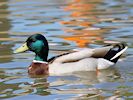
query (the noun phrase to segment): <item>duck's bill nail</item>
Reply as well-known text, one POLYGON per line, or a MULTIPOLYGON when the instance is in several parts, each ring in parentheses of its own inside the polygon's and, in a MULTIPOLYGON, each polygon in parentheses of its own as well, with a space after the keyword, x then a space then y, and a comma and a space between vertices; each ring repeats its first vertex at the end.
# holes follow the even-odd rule
POLYGON ((28 48, 27 43, 24 43, 23 45, 15 50, 14 53, 19 53, 24 52, 30 49, 28 48))

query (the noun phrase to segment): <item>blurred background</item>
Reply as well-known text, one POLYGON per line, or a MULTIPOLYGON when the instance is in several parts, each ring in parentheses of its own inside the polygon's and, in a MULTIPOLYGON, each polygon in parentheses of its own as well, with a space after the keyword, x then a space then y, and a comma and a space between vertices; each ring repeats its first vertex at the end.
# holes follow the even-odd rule
POLYGON ((44 99, 53 100, 61 99, 80 100, 90 99, 95 100, 101 100, 118 98, 131 100, 133 99, 133 52, 133 4, 132 0, 27 0, 0 0, 0 99, 13 100, 30 100, 32 97, 32 100, 42 100, 44 99), (101 47, 105 45, 114 43, 123 42, 127 43, 129 47, 126 53, 122 57, 120 61, 116 64, 115 69, 113 68, 101 71, 98 77, 95 72, 89 72, 78 73, 77 75, 65 76, 52 76, 40 78, 32 78, 28 76, 27 72, 27 68, 33 59, 35 55, 31 52, 19 54, 13 54, 13 50, 20 46, 27 38, 29 36, 36 33, 41 33, 46 36, 49 42, 50 48, 49 58, 72 49, 79 48, 92 48, 101 47))

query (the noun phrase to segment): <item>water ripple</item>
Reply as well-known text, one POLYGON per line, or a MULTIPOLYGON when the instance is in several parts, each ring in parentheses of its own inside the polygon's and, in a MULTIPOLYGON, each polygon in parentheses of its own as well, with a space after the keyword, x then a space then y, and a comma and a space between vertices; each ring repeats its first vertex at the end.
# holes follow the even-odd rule
POLYGON ((104 99, 106 100, 111 99, 132 99, 133 91, 132 93, 133 81, 132 59, 133 57, 133 41, 132 43, 133 36, 132 32, 133 32, 132 26, 133 20, 133 4, 132 0, 27 0, 1 0, 0 3, 0 99, 13 100, 29 100, 29 98, 42 100, 47 99, 53 100, 54 99, 86 100, 91 99, 97 99, 95 100, 104 99), (13 54, 13 50, 20 46, 26 39, 30 35, 34 34, 37 33, 41 33, 46 36, 49 42, 50 49, 49 58, 56 55, 61 54, 69 50, 77 48, 96 47, 100 47, 104 45, 114 43, 125 42, 130 46, 126 53, 122 57, 121 62, 117 63, 114 69, 102 70, 98 76, 95 72, 79 72, 69 76, 55 76, 37 77, 35 78, 28 76, 27 69, 34 57, 34 53, 13 54))

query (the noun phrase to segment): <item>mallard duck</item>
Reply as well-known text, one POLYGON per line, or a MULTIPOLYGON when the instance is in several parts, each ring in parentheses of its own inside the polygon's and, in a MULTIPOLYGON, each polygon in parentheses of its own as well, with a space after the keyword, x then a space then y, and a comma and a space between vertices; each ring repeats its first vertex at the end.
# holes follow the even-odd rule
POLYGON ((21 47, 15 50, 15 53, 18 53, 23 52, 28 50, 33 52, 35 53, 35 57, 31 64, 28 68, 28 73, 32 75, 44 75, 42 74, 49 75, 58 75, 67 74, 80 71, 95 71, 108 68, 114 65, 118 60, 123 53, 128 47, 124 44, 118 44, 110 46, 102 47, 103 48, 89 49, 89 48, 78 50, 78 49, 71 52, 69 52, 53 57, 50 59, 48 59, 49 48, 48 43, 48 42, 44 36, 40 34, 33 34, 35 35, 31 35, 21 47))

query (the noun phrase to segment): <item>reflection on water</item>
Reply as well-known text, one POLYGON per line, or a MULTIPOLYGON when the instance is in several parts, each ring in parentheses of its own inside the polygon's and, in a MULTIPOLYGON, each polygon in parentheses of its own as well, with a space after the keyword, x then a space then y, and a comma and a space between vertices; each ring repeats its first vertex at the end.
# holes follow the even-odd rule
MULTIPOLYGON (((102 35, 103 33, 109 31, 101 28, 95 27, 92 25, 95 24, 99 22, 99 20, 97 16, 94 11, 96 10, 97 3, 95 4, 90 2, 89 4, 88 1, 82 0, 75 0, 66 7, 63 9, 67 11, 72 11, 70 15, 71 19, 72 20, 66 21, 65 21, 60 22, 68 27, 68 28, 65 29, 65 30, 68 34, 69 32, 74 34, 70 35, 71 36, 63 36, 63 38, 67 40, 76 42, 79 47, 86 47, 88 44, 93 43, 96 41, 100 41, 103 40, 102 35)), ((100 3, 100 0, 99 1, 100 3)))
POLYGON ((84 100, 93 99, 100 100, 121 98, 122 99, 132 99, 133 91, 133 74, 132 65, 133 60, 132 51, 133 44, 132 40, 133 36, 132 34, 133 10, 132 6, 133 6, 132 0, 53 0, 1 0, 0 3, 0 99, 21 100, 30 100, 30 98, 40 100, 48 99, 49 100, 57 99, 84 100), (21 54, 13 54, 13 50, 23 43, 28 36, 38 32, 40 32, 46 36, 49 42, 50 46, 50 52, 49 57, 62 53, 68 50, 76 48, 91 47, 100 47, 109 43, 125 42, 130 46, 126 53, 123 57, 122 61, 116 64, 115 68, 111 68, 106 70, 102 70, 97 75, 96 72, 78 72, 73 75, 67 76, 52 76, 36 78, 31 78, 27 73, 27 67, 33 59, 34 55, 30 52, 21 54))
POLYGON ((8 43, 8 41, 10 41, 11 40, 9 35, 8 32, 10 29, 11 25, 10 24, 10 20, 8 18, 9 11, 7 10, 8 8, 9 7, 5 4, 6 0, 1 0, 0 11, 0 48, 2 52, 0 52, 0 57, 1 55, 0 60, 0 62, 3 63, 3 62, 7 62, 11 61, 12 57, 11 56, 12 52, 11 48, 13 45, 8 43))

